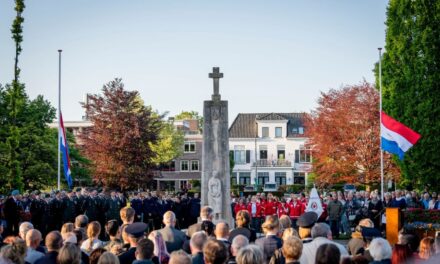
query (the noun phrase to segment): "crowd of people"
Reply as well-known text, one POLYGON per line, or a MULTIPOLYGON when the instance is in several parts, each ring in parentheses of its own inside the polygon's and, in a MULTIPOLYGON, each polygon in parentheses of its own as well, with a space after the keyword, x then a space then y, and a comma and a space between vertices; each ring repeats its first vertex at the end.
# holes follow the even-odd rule
POLYGON ((15 191, 1 201, 1 218, 0 230, 1 238, 0 263, 38 264, 51 263, 73 263, 77 264, 116 263, 126 264, 191 263, 233 264, 268 263, 275 264, 300 263, 418 263, 440 257, 440 238, 426 237, 421 240, 414 234, 401 233, 397 244, 392 246, 383 238, 384 208, 389 207, 438 209, 437 193, 425 193, 419 197, 416 193, 397 191, 385 194, 382 202, 377 192, 331 192, 322 196, 323 213, 319 216, 314 212, 306 212, 308 196, 302 193, 279 198, 270 194, 258 193, 249 197, 233 197, 231 206, 235 222, 213 221, 213 208, 201 205, 198 196, 190 197, 186 194, 158 194, 154 192, 132 193, 127 197, 117 192, 105 192, 99 193, 95 190, 77 190, 69 192, 55 192, 48 195, 35 192, 25 196, 15 191), (347 244, 340 244, 337 239, 341 232, 351 236, 347 244))

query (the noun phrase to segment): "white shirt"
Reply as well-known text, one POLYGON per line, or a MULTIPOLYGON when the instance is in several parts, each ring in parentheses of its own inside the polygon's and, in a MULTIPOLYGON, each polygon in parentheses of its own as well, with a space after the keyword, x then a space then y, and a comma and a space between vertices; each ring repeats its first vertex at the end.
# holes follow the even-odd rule
POLYGON ((87 254, 87 255, 91 255, 90 254, 93 250, 98 248, 103 247, 103 243, 102 241, 98 239, 94 239, 92 243, 92 245, 90 248, 90 242, 91 238, 87 238, 81 245, 81 250, 87 254))
POLYGON ((255 216, 257 211, 257 208, 256 203, 252 203, 251 206, 251 212, 253 216, 255 216))

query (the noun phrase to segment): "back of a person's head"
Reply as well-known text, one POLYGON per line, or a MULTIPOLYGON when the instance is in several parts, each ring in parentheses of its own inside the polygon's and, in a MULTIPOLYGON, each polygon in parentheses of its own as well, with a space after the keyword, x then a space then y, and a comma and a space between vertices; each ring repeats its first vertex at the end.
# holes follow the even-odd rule
POLYGON ((284 256, 289 262, 296 261, 300 259, 302 253, 303 245, 302 241, 297 237, 293 236, 284 239, 283 241, 282 252, 284 256))
POLYGON ((211 239, 209 239, 205 244, 203 248, 203 252, 205 263, 210 264, 221 264, 225 263, 228 259, 228 251, 225 245, 221 242, 217 240, 211 239))
POLYGON ((74 233, 76 237, 77 241, 77 245, 80 245, 84 239, 84 235, 82 231, 78 229, 76 229, 71 233, 74 233))
POLYGON ((11 244, 6 245, 2 247, 0 251, 0 255, 8 260, 12 261, 12 263, 19 264, 23 264, 25 263, 24 259, 25 259, 27 249, 25 241, 18 237, 13 240, 11 244))
POLYGON ((80 264, 81 262, 81 254, 80 250, 76 245, 71 243, 67 243, 60 249, 57 258, 57 264, 80 264))
POLYGON ((198 231, 193 234, 190 240, 190 244, 191 250, 192 251, 196 250, 201 251, 203 250, 203 247, 206 242, 208 238, 208 237, 204 231, 198 231))
POLYGON ((236 223, 238 227, 248 227, 248 226, 250 223, 250 215, 248 211, 246 210, 241 210, 237 212, 236 217, 236 223))
POLYGON ((139 260, 148 260, 152 258, 153 257, 154 249, 154 244, 151 240, 144 238, 138 241, 136 249, 136 258, 139 260))
POLYGON ((217 223, 217 225, 215 227, 215 234, 217 238, 227 238, 229 235, 229 227, 228 223, 222 221, 222 222, 217 223))
POLYGON ((167 211, 163 216, 163 223, 166 225, 174 225, 176 220, 176 216, 175 216, 174 212, 171 211, 167 211))
POLYGON ((203 206, 201 209, 200 213, 200 217, 202 220, 206 220, 212 218, 213 213, 213 209, 209 206, 203 206))
POLYGON ((322 237, 327 238, 328 238, 329 235, 331 231, 330 232, 330 227, 325 223, 318 223, 314 225, 311 230, 311 234, 312 238, 322 237))
POLYGON ((29 230, 26 235, 26 245, 29 247, 33 245, 34 244, 38 244, 40 243, 42 239, 42 235, 40 231, 36 229, 31 229, 33 230, 29 230))
POLYGON ((45 244, 49 252, 50 251, 57 251, 61 248, 62 244, 62 237, 60 232, 58 231, 50 231, 46 236, 45 240, 45 244))
POLYGON ((205 232, 207 236, 213 236, 214 234, 215 225, 210 221, 202 221, 201 226, 201 230, 205 232))
POLYGON ((99 258, 97 264, 120 264, 119 258, 115 255, 112 253, 108 252, 104 252, 99 258))
POLYGON ((63 235, 67 233, 72 232, 74 229, 74 224, 72 223, 64 223, 62 226, 61 230, 61 234, 63 235))
POLYGON ((311 236, 311 228, 309 228, 299 227, 298 230, 298 234, 301 239, 310 238, 311 236))
POLYGON ((233 255, 237 255, 237 254, 241 248, 245 247, 245 246, 249 245, 249 239, 243 235, 236 235, 232 241, 231 246, 231 251, 233 255))
POLYGON ((26 233, 30 230, 34 229, 34 227, 32 223, 28 222, 22 222, 19 227, 19 233, 20 237, 24 240, 26 239, 26 233))
POLYGON ((410 250, 408 245, 395 244, 394 247, 394 249, 392 251, 392 257, 391 259, 392 263, 406 263, 407 261, 411 256, 411 250, 410 250))
POLYGON ((316 252, 315 264, 339 264, 340 262, 341 255, 340 251, 337 246, 333 244, 327 243, 328 244, 323 244, 319 246, 316 252))
POLYGON ((423 259, 428 259, 433 255, 435 254, 434 239, 435 238, 429 237, 425 237, 420 241, 419 252, 419 257, 423 259))
POLYGON ((114 237, 116 236, 119 230, 119 225, 117 220, 111 220, 106 223, 105 228, 106 232, 109 236, 114 237))
POLYGON ((192 260, 190 256, 184 251, 183 250, 179 250, 171 253, 169 261, 169 264, 192 264, 192 260))
POLYGON ((280 225, 279 221, 277 216, 273 215, 269 215, 271 216, 267 216, 264 223, 263 222, 262 226, 261 226, 264 232, 265 233, 279 229, 280 225))
POLYGON ((90 223, 89 223, 87 227, 87 234, 88 238, 92 239, 99 236, 101 230, 101 226, 98 221, 94 221, 90 223))
POLYGON ((259 246, 252 244, 253 245, 248 245, 240 249, 237 254, 236 259, 237 264, 247 264, 264 263, 265 260, 263 251, 262 250, 259 246))
POLYGON ((102 248, 96 248, 90 253, 89 260, 89 264, 97 264, 99 259, 104 252, 106 252, 106 249, 102 248))
POLYGON ((290 227, 291 228, 288 228, 283 231, 282 238, 283 241, 288 238, 291 237, 295 237, 299 238, 299 234, 298 233, 294 228, 290 227))
POLYGON ((290 217, 286 215, 282 215, 279 219, 279 221, 281 229, 285 230, 286 229, 291 228, 292 224, 290 217))
POLYGON ((133 208, 129 207, 125 207, 120 210, 120 216, 122 221, 126 223, 128 222, 132 222, 134 219, 135 214, 135 210, 133 208))
POLYGON ((370 244, 369 247, 369 251, 371 256, 375 261, 379 261, 387 259, 391 259, 392 255, 392 249, 388 241, 382 238, 374 238, 370 244))
POLYGON ((75 219, 75 228, 85 228, 88 224, 88 217, 85 215, 78 215, 75 219))

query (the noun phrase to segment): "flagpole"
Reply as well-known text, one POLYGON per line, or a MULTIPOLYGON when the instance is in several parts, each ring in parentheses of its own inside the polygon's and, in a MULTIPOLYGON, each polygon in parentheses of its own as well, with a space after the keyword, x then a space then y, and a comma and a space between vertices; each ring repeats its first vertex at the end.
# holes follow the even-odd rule
POLYGON ((382 48, 378 47, 379 55, 379 78, 380 98, 380 109, 379 113, 380 119, 380 159, 381 179, 381 199, 383 202, 384 196, 384 160, 383 156, 381 130, 382 130, 381 125, 382 127, 382 114, 381 116, 382 110, 382 67, 381 63, 382 57, 382 53, 381 55, 382 48))
POLYGON ((61 57, 62 49, 58 50, 59 56, 59 70, 58 79, 59 77, 58 84, 58 166, 57 189, 60 190, 60 182, 61 166, 61 162, 60 158, 61 154, 61 144, 60 140, 61 136, 61 90, 61 57))

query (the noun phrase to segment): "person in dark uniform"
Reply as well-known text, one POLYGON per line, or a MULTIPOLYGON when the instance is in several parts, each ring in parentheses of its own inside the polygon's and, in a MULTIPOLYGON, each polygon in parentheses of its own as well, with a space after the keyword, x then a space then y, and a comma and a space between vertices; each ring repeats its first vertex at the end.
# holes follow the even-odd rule
POLYGON ((42 199, 41 200, 42 215, 41 216, 41 228, 40 230, 44 238, 49 231, 49 224, 51 216, 50 213, 50 201, 51 199, 49 194, 41 194, 42 199))
POLYGON ((130 248, 124 253, 122 253, 119 257, 120 264, 129 264, 134 263, 132 262, 136 260, 136 258, 135 254, 138 241, 144 237, 144 234, 147 228, 146 224, 141 222, 137 222, 127 226, 124 230, 127 234, 129 238, 130 246, 130 248))
POLYGON ((171 210, 175 213, 177 221, 176 226, 177 228, 182 229, 183 229, 183 222, 184 222, 182 210, 182 206, 181 202, 180 197, 175 197, 175 198, 172 204, 171 210))
POLYGON ((95 190, 93 190, 88 197, 85 197, 83 204, 82 209, 81 209, 88 218, 89 220, 89 222, 96 221, 98 220, 98 205, 99 201, 97 195, 97 191, 95 190))
POLYGON ((62 211, 62 207, 61 192, 57 191, 55 194, 55 197, 51 200, 50 205, 50 214, 51 218, 50 220, 49 231, 57 230, 61 229, 63 213, 62 211))
POLYGON ((142 212, 143 210, 142 201, 139 197, 139 194, 136 192, 134 192, 134 196, 132 200, 131 201, 131 206, 135 211, 135 217, 134 221, 137 222, 142 221, 142 212))
POLYGON ((4 211, 5 219, 7 223, 7 227, 5 231, 5 236, 12 235, 18 235, 19 230, 20 212, 21 208, 20 201, 20 194, 18 190, 13 190, 15 191, 12 191, 11 195, 6 201, 4 207, 4 211))
POLYGON ((81 188, 77 188, 75 193, 76 195, 75 199, 77 203, 76 204, 76 215, 80 215, 84 214, 83 207, 85 208, 84 205, 86 199, 84 198, 86 197, 85 194, 86 191, 84 189, 82 192, 81 188))
POLYGON ((190 204, 189 208, 190 212, 189 218, 190 216, 189 223, 187 224, 191 225, 195 223, 197 223, 197 219, 200 213, 201 206, 200 204, 201 200, 199 198, 199 194, 197 193, 195 193, 193 198, 190 200, 190 204))
POLYGON ((154 211, 156 210, 154 201, 149 192, 147 194, 144 200, 143 201, 143 222, 147 224, 148 228, 149 233, 150 232, 154 230, 154 224, 153 219, 154 221, 154 211))
POLYGON ((107 221, 113 220, 117 220, 119 223, 120 219, 121 221, 120 216, 121 203, 120 201, 117 197, 115 191, 111 192, 110 197, 108 197, 108 202, 107 200, 108 205, 108 209, 106 213, 107 219, 107 221))
POLYGON ((42 230, 42 216, 44 212, 44 203, 40 197, 41 197, 40 193, 36 190, 32 196, 32 201, 30 207, 31 218, 31 222, 33 223, 35 229, 42 230))
POLYGON ((65 197, 63 197, 61 204, 61 210, 63 214, 62 217, 63 221, 61 222, 65 223, 69 222, 73 223, 75 219, 76 215, 76 202, 78 202, 74 200, 74 196, 73 192, 69 192, 65 197))

